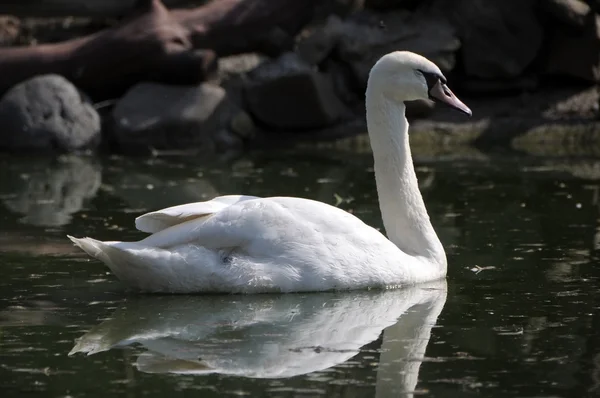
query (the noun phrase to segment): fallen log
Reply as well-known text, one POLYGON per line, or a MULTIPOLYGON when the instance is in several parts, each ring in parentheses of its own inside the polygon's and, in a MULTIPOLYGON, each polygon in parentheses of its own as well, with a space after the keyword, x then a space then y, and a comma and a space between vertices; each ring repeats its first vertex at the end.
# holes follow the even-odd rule
MULTIPOLYGON (((134 10, 137 0, 23 0, 17 1, 0 2, 0 15, 13 15, 19 17, 62 17, 66 16, 100 18, 116 18, 128 15, 134 10)), ((207 2, 202 0, 162 0, 164 5, 170 8, 179 7, 187 7, 196 6, 207 2)))
POLYGON ((193 9, 177 9, 172 11, 173 18, 189 31, 189 36, 195 48, 210 48, 221 56, 247 52, 260 52, 269 55, 275 55, 292 46, 294 37, 307 22, 312 18, 315 7, 321 1, 315 0, 220 0, 211 2, 204 6, 193 9))
POLYGON ((96 100, 101 100, 121 95, 124 90, 140 81, 152 81, 174 84, 196 84, 205 80, 216 68, 216 54, 225 55, 246 52, 261 52, 273 55, 291 45, 294 35, 312 17, 312 10, 317 0, 299 2, 295 0, 217 0, 193 9, 168 11, 160 0, 139 1, 137 14, 115 26, 90 35, 62 42, 28 47, 0 48, 0 94, 4 92, 17 83, 36 75, 52 73, 63 75, 96 100))

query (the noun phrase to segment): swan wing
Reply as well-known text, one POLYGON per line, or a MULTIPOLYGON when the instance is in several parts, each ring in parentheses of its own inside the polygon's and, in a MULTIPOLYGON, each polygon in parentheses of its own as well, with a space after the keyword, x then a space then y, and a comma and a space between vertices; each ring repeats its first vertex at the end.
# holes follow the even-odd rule
POLYGON ((217 197, 209 201, 192 203, 175 206, 152 212, 143 215, 136 218, 135 223, 137 229, 143 232, 150 233, 154 233, 188 221, 196 219, 216 213, 234 204, 248 200, 256 199, 259 197, 244 195, 229 195, 217 197))
POLYGON ((240 200, 208 216, 193 218, 158 231, 137 242, 103 242, 88 238, 71 240, 89 254, 103 262, 125 283, 142 291, 190 293, 195 292, 270 292, 313 291, 399 284, 398 280, 410 282, 402 268, 390 267, 388 263, 405 263, 410 259, 378 231, 341 209, 310 199, 276 197, 240 200))

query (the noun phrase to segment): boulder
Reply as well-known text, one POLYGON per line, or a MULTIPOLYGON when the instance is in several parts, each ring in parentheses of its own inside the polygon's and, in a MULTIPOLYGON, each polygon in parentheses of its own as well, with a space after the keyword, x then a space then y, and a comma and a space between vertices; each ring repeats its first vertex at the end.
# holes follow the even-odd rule
POLYGON ((214 151, 214 136, 222 129, 227 127, 239 108, 229 100, 224 89, 216 85, 205 83, 195 86, 178 86, 153 83, 142 83, 133 87, 117 103, 113 111, 113 131, 115 140, 121 148, 127 151, 136 151, 150 149, 183 149, 196 148, 214 151))
POLYGON ((455 52, 461 46, 453 28, 443 16, 420 13, 415 14, 397 11, 384 14, 365 12, 355 18, 350 19, 344 22, 336 50, 339 59, 350 67, 353 72, 358 91, 363 92, 367 82, 370 70, 377 60, 385 54, 397 50, 406 50, 416 52, 428 58, 438 65, 445 72, 452 70, 455 64, 455 52))
POLYGON ((542 27, 536 16, 535 4, 537 0, 507 1, 479 0, 439 0, 436 4, 438 11, 446 15, 456 29, 462 44, 461 54, 463 67, 468 77, 482 78, 486 79, 511 78, 521 75, 537 56, 542 44, 542 27))
POLYGON ((338 44, 342 36, 344 27, 344 23, 337 15, 332 15, 327 18, 326 22, 317 28, 313 28, 306 32, 297 45, 296 52, 300 57, 304 61, 311 65, 317 65, 324 61, 333 51, 338 44))
POLYGON ((268 59, 264 56, 257 53, 243 53, 245 54, 234 55, 218 58, 218 78, 220 82, 222 82, 242 76, 255 69, 268 59))
POLYGON ((596 83, 600 82, 600 16, 596 15, 585 25, 583 32, 570 32, 555 30, 549 32, 548 47, 547 45, 548 54, 544 58, 546 74, 553 75, 560 75, 574 77, 596 83))
POLYGON ((251 73, 245 87, 245 98, 250 112, 259 122, 272 129, 293 130, 300 130, 315 129, 330 126, 347 116, 349 112, 334 91, 332 82, 329 76, 316 70, 294 53, 287 53, 272 62, 265 63, 251 73))
POLYGON ((312 22, 321 21, 332 15, 338 16, 343 18, 348 16, 363 9, 365 4, 365 0, 322 0, 317 2, 313 15, 312 22))
POLYGON ((365 7, 368 8, 380 10, 407 9, 414 9, 421 4, 421 0, 365 0, 365 7))
POLYGON ((596 13, 600 13, 600 0, 587 0, 586 2, 596 13))
POLYGON ((553 24, 552 28, 554 28, 554 23, 557 23, 566 27, 578 30, 582 30, 594 13, 592 11, 589 5, 580 0, 543 0, 538 3, 542 11, 547 14, 553 24))
POLYGON ((0 46, 10 46, 16 44, 18 40, 21 33, 21 24, 19 19, 15 17, 11 16, 2 15, 0 18, 0 46))
POLYGON ((42 75, 25 81, 15 86, 6 93, 0 101, 0 147, 11 151, 34 150, 42 150, 73 151, 95 147, 100 142, 101 122, 100 117, 86 96, 79 91, 75 86, 63 77, 58 75, 42 75))

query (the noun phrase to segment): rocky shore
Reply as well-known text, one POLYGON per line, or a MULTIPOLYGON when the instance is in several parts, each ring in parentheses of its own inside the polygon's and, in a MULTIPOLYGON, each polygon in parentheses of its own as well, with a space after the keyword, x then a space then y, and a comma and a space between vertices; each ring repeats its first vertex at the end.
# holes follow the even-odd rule
MULTIPOLYGON (((169 9, 158 0, 116 3, 91 1, 61 2, 64 12, 79 13, 78 17, 23 15, 24 9, 0 5, 0 13, 15 12, 17 16, 0 16, 0 150, 15 152, 69 152, 86 150, 137 153, 156 151, 226 152, 242 150, 248 146, 297 141, 337 141, 365 133, 363 96, 369 69, 380 56, 395 49, 419 52, 437 63, 446 74, 453 89, 473 108, 474 116, 470 121, 425 102, 408 104, 414 144, 427 146, 472 145, 483 147, 505 147, 535 153, 579 147, 587 154, 600 153, 600 119, 598 85, 600 78, 600 2, 596 0, 524 0, 516 3, 491 0, 338 0, 316 1, 270 0, 168 1, 169 9), (74 3, 88 5, 81 12, 74 3)), ((52 11, 61 14, 59 4, 52 11)))

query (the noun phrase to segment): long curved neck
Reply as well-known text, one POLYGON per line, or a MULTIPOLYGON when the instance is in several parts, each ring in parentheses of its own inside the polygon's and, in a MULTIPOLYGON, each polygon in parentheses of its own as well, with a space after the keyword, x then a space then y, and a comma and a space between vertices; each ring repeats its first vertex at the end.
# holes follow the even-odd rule
POLYGON ((366 105, 368 130, 374 157, 374 165, 378 195, 384 225, 389 239, 401 250, 409 255, 425 257, 445 270, 447 262, 444 250, 432 226, 419 188, 410 150, 408 134, 408 122, 405 116, 405 107, 403 103, 392 102, 379 93, 375 93, 367 89, 366 105))

